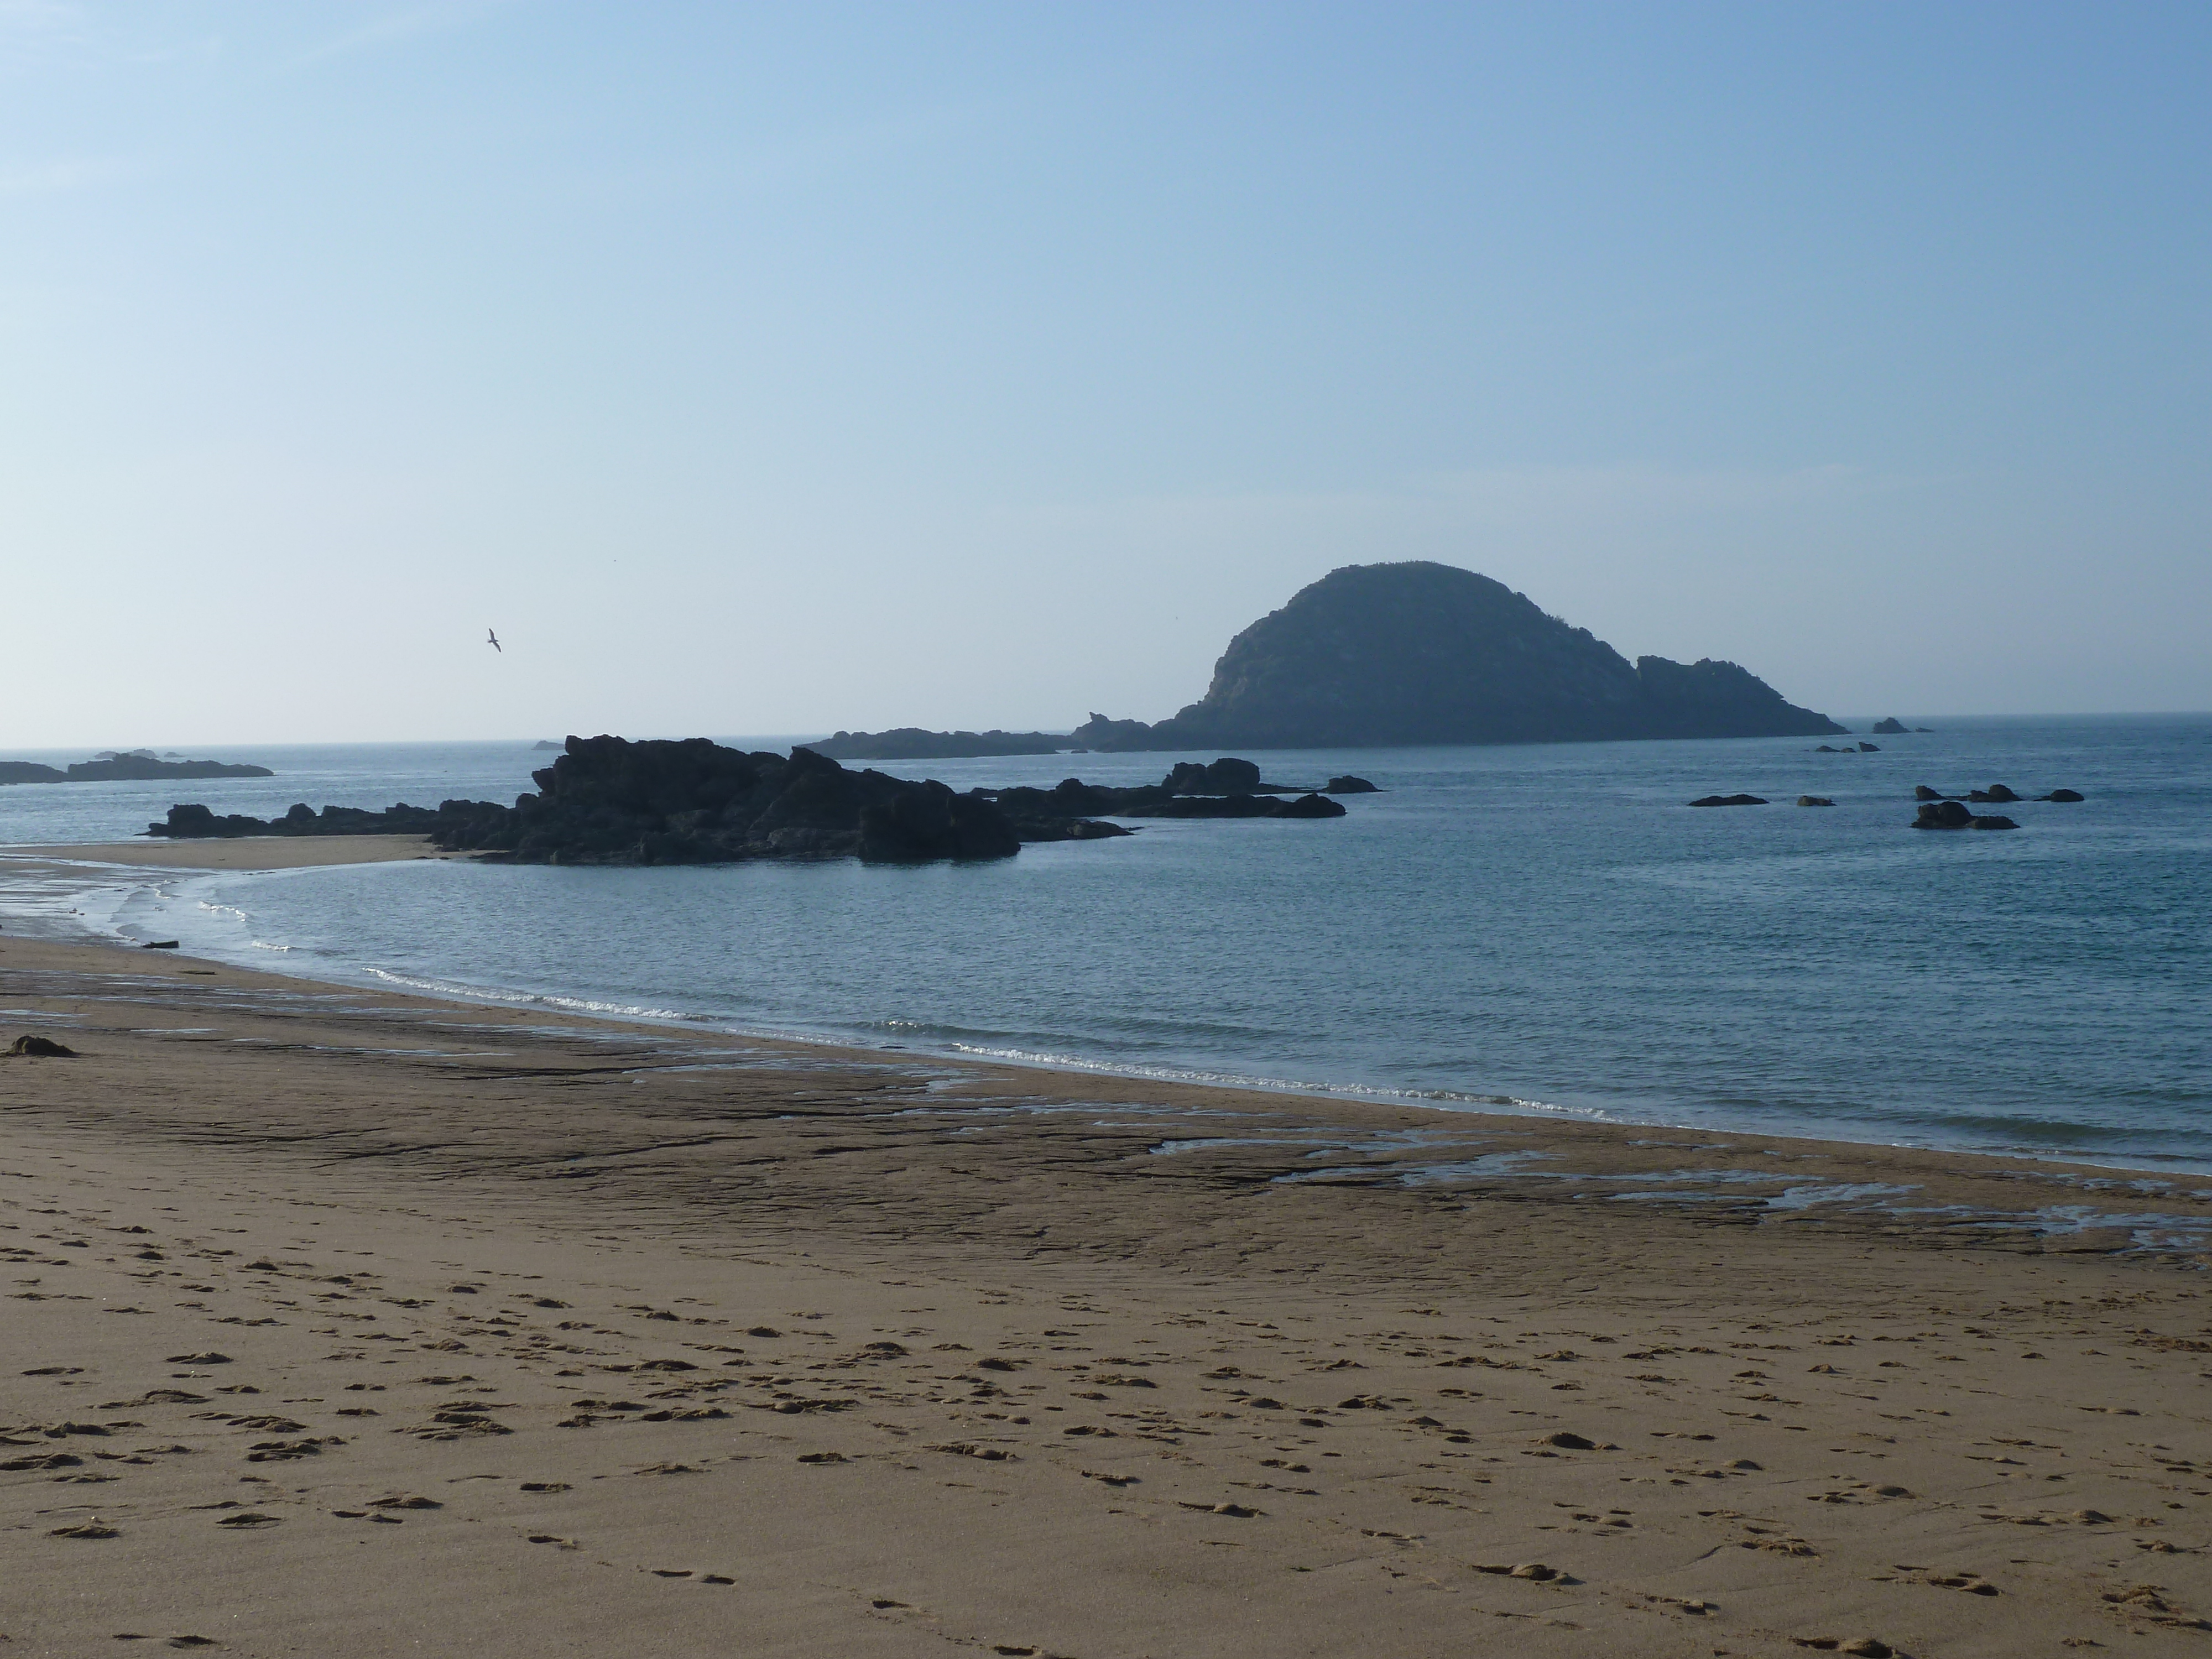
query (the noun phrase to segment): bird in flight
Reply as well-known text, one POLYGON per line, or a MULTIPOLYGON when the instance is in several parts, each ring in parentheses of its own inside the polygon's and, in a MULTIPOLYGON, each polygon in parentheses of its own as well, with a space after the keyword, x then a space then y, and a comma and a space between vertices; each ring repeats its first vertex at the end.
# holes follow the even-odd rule
POLYGON ((488 629, 488 641, 494 648, 497 652, 503 655, 503 649, 498 640, 495 630, 488 629))

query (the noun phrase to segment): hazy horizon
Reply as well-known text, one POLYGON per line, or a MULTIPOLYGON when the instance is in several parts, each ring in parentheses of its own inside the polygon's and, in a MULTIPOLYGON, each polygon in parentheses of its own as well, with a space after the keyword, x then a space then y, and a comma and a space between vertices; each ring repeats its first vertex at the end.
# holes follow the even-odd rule
POLYGON ((2212 362, 2203 295, 2212 289, 2212 12, 2178 5, 1912 9, 1565 5, 1538 9, 820 5, 183 3, 146 10, 0 0, 0 514, 12 623, 0 667, 0 750, 211 745, 929 727, 1068 730, 1091 711, 1157 720, 1199 696, 1230 637, 1336 566, 1426 557, 1490 574, 1623 653, 1736 660, 1795 702, 1855 721, 2212 710, 2212 362))

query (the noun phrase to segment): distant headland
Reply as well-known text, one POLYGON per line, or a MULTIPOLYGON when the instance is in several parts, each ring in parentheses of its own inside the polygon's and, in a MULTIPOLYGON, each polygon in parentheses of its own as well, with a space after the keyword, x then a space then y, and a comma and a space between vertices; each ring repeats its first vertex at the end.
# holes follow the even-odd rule
POLYGON ((820 748, 842 758, 912 758, 1047 752, 1063 746, 1103 751, 1364 747, 1842 734, 1845 729, 1824 714, 1794 704, 1735 662, 1705 659, 1687 665, 1647 654, 1632 664, 1612 647, 1492 579, 1453 566, 1419 561, 1343 567, 1299 591, 1287 604, 1238 633, 1219 659, 1205 697, 1155 724, 1096 714, 1065 738, 1042 733, 843 732, 820 748), (1036 747, 963 747, 988 740, 1036 747))
POLYGON ((13 784, 274 776, 270 769, 251 764, 223 763, 210 760, 162 759, 149 750, 108 751, 88 762, 73 763, 64 769, 29 762, 0 762, 0 785, 13 784))

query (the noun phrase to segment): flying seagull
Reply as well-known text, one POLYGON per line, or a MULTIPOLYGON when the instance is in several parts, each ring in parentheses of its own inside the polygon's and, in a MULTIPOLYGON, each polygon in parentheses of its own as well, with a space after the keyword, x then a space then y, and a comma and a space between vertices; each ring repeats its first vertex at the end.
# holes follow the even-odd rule
POLYGON ((496 636, 495 631, 488 629, 488 642, 498 652, 503 654, 503 648, 501 645, 496 636))

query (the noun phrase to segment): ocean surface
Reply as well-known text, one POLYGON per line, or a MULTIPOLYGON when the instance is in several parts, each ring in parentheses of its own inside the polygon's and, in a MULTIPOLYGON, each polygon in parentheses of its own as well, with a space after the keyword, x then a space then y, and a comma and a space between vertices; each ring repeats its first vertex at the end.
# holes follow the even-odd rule
MULTIPOLYGON (((1334 822, 1152 823, 1122 841, 1038 847, 995 864, 895 868, 837 863, 613 871, 417 862, 244 875, 184 875, 88 866, 40 881, 0 868, 0 923, 9 931, 181 940, 190 951, 269 970, 750 1032, 1493 1110, 2064 1157, 2139 1168, 2212 1170, 2212 716, 1942 720, 1872 755, 1815 755, 1808 739, 1260 753, 1269 780, 1305 785, 1350 770, 1384 786, 1334 822), (2027 795, 2069 786, 2086 802, 2009 805, 2016 832, 1913 832, 1913 785, 1959 792, 2002 781, 2027 795), (1773 800, 1763 808, 1692 810, 1693 797, 1744 790, 1773 800), (1790 805, 1802 792, 1833 797, 1832 810, 1790 805)), ((512 798, 549 757, 520 744, 222 750, 214 757, 270 765, 273 780, 0 787, 0 842, 52 844, 124 838, 181 799, 264 816, 290 805, 512 798)), ((1155 781, 1179 757, 1085 755, 886 764, 952 784, 1155 781)))

